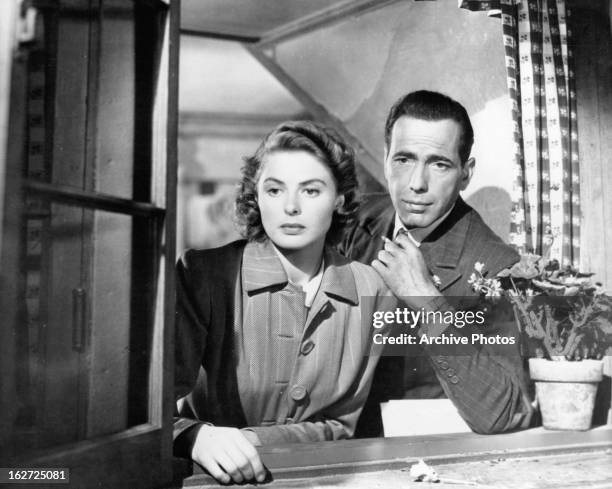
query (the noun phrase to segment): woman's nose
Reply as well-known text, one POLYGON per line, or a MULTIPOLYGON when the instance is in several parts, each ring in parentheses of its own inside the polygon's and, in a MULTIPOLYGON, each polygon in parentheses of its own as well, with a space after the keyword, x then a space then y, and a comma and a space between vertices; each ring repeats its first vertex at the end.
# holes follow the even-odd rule
POLYGON ((289 195, 286 200, 285 205, 285 213, 290 216, 294 216, 300 214, 300 207, 298 198, 295 196, 289 195))

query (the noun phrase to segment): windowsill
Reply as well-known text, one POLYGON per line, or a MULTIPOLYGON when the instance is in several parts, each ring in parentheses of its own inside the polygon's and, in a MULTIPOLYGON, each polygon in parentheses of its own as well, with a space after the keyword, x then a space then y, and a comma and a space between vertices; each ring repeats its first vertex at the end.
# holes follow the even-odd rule
MULTIPOLYGON (((482 435, 467 433, 407 437, 362 439, 300 444, 289 444, 261 447, 259 451, 274 480, 305 478, 387 470, 397 470, 407 467, 414 459, 423 458, 436 464, 463 463, 499 458, 501 454, 504 458, 538 457, 543 468, 547 467, 546 456, 612 450, 612 426, 604 425, 584 432, 554 431, 537 428, 512 433, 496 435, 482 435)), ((179 487, 216 487, 213 479, 196 466, 185 460, 174 459, 175 474, 182 474, 175 483, 179 487)))

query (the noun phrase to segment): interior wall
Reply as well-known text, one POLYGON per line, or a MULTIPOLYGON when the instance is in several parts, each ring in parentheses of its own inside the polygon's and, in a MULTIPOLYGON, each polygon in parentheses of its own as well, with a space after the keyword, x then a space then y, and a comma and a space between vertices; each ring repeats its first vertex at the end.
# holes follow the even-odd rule
POLYGON ((285 87, 254 59, 240 43, 184 35, 181 39, 180 90, 178 154, 179 158, 179 177, 177 209, 177 253, 188 247, 208 248, 222 245, 239 237, 234 221, 234 208, 235 192, 244 158, 253 154, 266 134, 284 120, 308 118, 302 106, 285 87))
POLYGON ((215 119, 203 115, 183 114, 181 118, 178 145, 180 163, 179 170, 179 197, 178 254, 187 247, 212 248, 240 238, 234 222, 234 201, 244 157, 253 155, 265 135, 275 127, 282 120, 251 120, 251 124, 246 124, 247 116, 230 120, 225 116, 225 122, 220 115, 215 119))
POLYGON ((460 101, 470 113, 475 131, 475 145, 473 151, 477 164, 475 176, 464 197, 480 211, 484 218, 501 237, 508 239, 511 201, 510 194, 513 177, 512 123, 509 106, 500 19, 488 17, 484 12, 471 12, 458 8, 455 0, 440 0, 435 2, 399 2, 280 43, 265 51, 295 83, 343 124, 379 163, 383 158, 383 125, 389 108, 398 97, 413 90, 426 89, 441 91, 460 101))
POLYGON ((587 4, 575 2, 571 19, 574 44, 580 164, 581 224, 581 270, 596 272, 595 279, 601 281, 608 292, 612 292, 612 252, 609 247, 612 242, 612 192, 612 166, 609 159, 612 154, 612 38, 609 18, 606 14, 609 6, 592 3, 587 4))

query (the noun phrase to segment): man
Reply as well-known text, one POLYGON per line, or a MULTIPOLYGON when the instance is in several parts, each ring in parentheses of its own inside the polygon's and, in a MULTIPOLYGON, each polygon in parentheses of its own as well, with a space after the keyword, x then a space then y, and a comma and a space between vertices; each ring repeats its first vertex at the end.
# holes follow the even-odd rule
MULTIPOLYGON (((369 195, 363 203, 359 220, 345 237, 340 249, 349 257, 372 265, 381 275, 394 294, 414 310, 453 311, 446 297, 475 296, 468 282, 476 262, 484 263, 490 277, 519 260, 518 254, 501 240, 483 221, 478 213, 462 200, 458 193, 467 187, 473 174, 475 162, 470 156, 473 139, 473 130, 466 110, 457 102, 442 94, 428 91, 417 91, 404 96, 391 108, 385 127, 384 173, 390 194, 369 195)), ((533 412, 518 350, 512 358, 496 356, 485 349, 473 349, 468 356, 437 355, 425 346, 423 356, 401 357, 383 357, 377 370, 372 390, 357 429, 357 436, 380 436, 381 428, 379 402, 399 398, 450 398, 471 429, 480 433, 496 433, 529 426, 533 412)), ((439 335, 445 330, 439 325, 422 325, 420 333, 439 335)), ((509 325, 503 327, 510 334, 509 325)))

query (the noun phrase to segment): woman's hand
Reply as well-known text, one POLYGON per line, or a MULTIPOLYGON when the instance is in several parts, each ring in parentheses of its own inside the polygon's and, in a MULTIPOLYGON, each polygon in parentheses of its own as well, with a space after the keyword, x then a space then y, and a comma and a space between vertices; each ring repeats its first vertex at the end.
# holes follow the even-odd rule
POLYGON ((234 482, 239 483, 254 480, 262 483, 266 476, 266 471, 254 446, 239 429, 234 428, 203 425, 199 430, 192 451, 191 456, 193 460, 204 468, 218 481, 222 483, 234 482))

